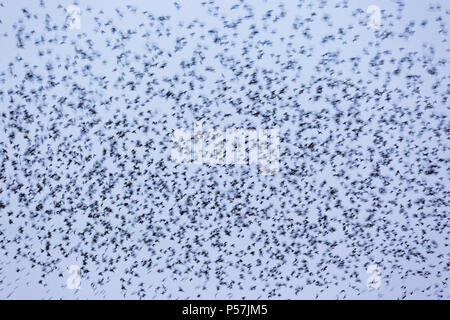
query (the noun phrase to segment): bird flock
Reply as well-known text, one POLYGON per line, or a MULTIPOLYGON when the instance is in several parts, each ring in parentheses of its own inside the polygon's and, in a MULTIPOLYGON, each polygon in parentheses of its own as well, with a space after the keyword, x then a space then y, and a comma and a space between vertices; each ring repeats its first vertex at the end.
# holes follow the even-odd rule
POLYGON ((28 298, 51 299, 342 299, 365 298, 406 299, 449 299, 449 107, 450 81, 448 27, 450 4, 446 1, 369 0, 229 1, 44 1, 0 1, 0 194, 0 299, 28 298), (193 130, 196 123, 206 130, 279 130, 279 169, 271 175, 261 175, 256 165, 179 163, 171 160, 173 130, 193 130), (69 265, 79 266, 80 288, 72 289, 66 285, 69 265), (368 267, 374 265, 379 269, 379 289, 367 286, 368 267), (80 7, 79 27, 72 27, 67 5, 80 7), (380 7, 380 25, 373 29, 368 6, 380 7))

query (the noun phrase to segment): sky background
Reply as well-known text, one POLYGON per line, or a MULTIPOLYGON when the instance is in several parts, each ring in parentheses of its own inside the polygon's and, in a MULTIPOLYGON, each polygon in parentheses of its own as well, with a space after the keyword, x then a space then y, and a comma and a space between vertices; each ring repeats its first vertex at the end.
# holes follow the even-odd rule
MULTIPOLYGON (((377 88, 412 90, 404 77, 394 77, 386 84, 383 73, 394 70, 388 63, 372 69, 370 62, 378 52, 390 51, 393 58, 401 59, 410 51, 430 58, 447 88, 449 84, 448 39, 436 18, 440 16, 447 23, 450 9, 448 1, 403 1, 356 1, 329 1, 321 8, 320 1, 285 1, 281 11, 279 1, 249 1, 255 17, 252 21, 243 20, 237 30, 236 47, 216 46, 206 32, 211 29, 231 35, 234 30, 225 30, 220 19, 212 14, 214 5, 231 21, 245 15, 244 9, 231 10, 232 2, 206 6, 199 1, 181 1, 179 10, 171 1, 79 1, 74 4, 81 8, 81 30, 62 29, 66 19, 64 8, 75 3, 69 1, 45 1, 45 8, 37 1, 0 1, 0 88, 3 92, 0 112, 6 113, 13 109, 6 93, 8 89, 18 90, 25 73, 35 64, 34 73, 45 72, 46 62, 59 63, 77 61, 76 67, 54 69, 56 80, 86 88, 87 102, 97 105, 96 115, 58 104, 56 96, 78 101, 70 86, 62 85, 46 90, 47 98, 37 97, 23 104, 37 121, 22 124, 33 133, 39 147, 33 163, 26 161, 27 141, 18 133, 13 142, 7 137, 12 123, 6 116, 0 120, 3 178, 0 182, 0 200, 7 206, 0 209, 0 299, 136 299, 142 283, 147 299, 197 298, 210 299, 272 298, 285 299, 395 299, 405 297, 412 299, 449 298, 448 278, 448 118, 439 124, 432 114, 448 115, 448 105, 432 87, 436 79, 416 62, 407 72, 422 76, 420 95, 432 104, 432 110, 425 114, 428 131, 423 132, 424 122, 408 123, 411 134, 398 146, 405 150, 415 143, 414 151, 426 146, 437 151, 429 161, 444 157, 446 163, 435 176, 421 176, 415 166, 415 155, 393 158, 393 168, 402 171, 410 164, 414 176, 428 186, 445 185, 433 195, 444 202, 444 206, 410 207, 404 215, 398 207, 425 195, 416 187, 398 197, 394 194, 403 184, 394 176, 386 194, 371 193, 384 203, 395 202, 395 206, 375 213, 390 224, 379 224, 403 241, 391 241, 372 229, 367 230, 368 236, 358 233, 360 242, 347 239, 340 224, 342 211, 333 207, 327 215, 335 219, 337 232, 324 236, 323 240, 339 243, 332 253, 350 264, 349 269, 340 269, 335 262, 328 265, 330 283, 327 289, 307 281, 314 278, 325 248, 317 248, 319 253, 308 260, 309 272, 298 270, 294 254, 288 255, 282 263, 266 254, 261 267, 249 271, 256 279, 247 276, 240 287, 223 285, 213 276, 207 278, 187 271, 190 266, 197 271, 207 266, 199 254, 200 262, 194 262, 192 257, 177 266, 180 273, 176 275, 166 267, 170 251, 182 256, 187 250, 167 236, 186 224, 183 238, 193 240, 197 234, 206 239, 215 228, 228 228, 232 235, 220 239, 234 245, 230 252, 248 252, 252 232, 275 230, 271 222, 303 224, 305 217, 282 208, 283 190, 302 198, 311 186, 318 188, 322 179, 337 190, 343 205, 352 207, 340 180, 334 175, 331 160, 323 165, 305 162, 311 173, 294 181, 286 178, 285 172, 308 157, 308 151, 299 147, 309 141, 324 142, 330 133, 340 130, 334 121, 329 121, 324 130, 310 129, 303 132, 300 139, 295 133, 300 124, 309 121, 306 113, 321 110, 336 111, 330 101, 310 99, 314 94, 297 95, 303 113, 289 106, 289 101, 275 98, 270 105, 260 106, 260 112, 272 111, 269 122, 260 117, 237 113, 229 102, 210 93, 221 79, 234 89, 243 85, 219 61, 217 54, 241 59, 245 39, 249 38, 249 26, 254 22, 261 31, 264 25, 262 17, 270 9, 275 15, 284 10, 286 16, 274 25, 269 24, 261 39, 269 39, 273 45, 263 47, 264 56, 257 61, 258 51, 253 49, 250 56, 258 70, 274 68, 287 78, 271 87, 278 90, 288 84, 287 92, 295 96, 300 87, 311 85, 320 77, 334 77, 357 83, 361 78, 365 94, 371 97, 377 88), (238 128, 279 129, 283 138, 281 149, 293 152, 280 158, 280 171, 273 175, 261 177, 255 167, 244 166, 208 168, 192 164, 179 167, 167 160, 171 150, 170 135, 173 129, 193 130, 194 122, 200 119, 205 130, 214 127, 224 131, 231 126, 238 128), (148 191, 132 195, 137 204, 149 203, 147 209, 153 212, 153 221, 146 223, 133 223, 134 215, 142 209, 125 207, 112 199, 125 193, 117 182, 104 202, 99 189, 90 194, 83 174, 91 175, 98 160, 107 172, 114 175, 121 170, 114 159, 101 156, 105 141, 95 133, 98 129, 108 136, 118 136, 117 129, 105 126, 116 115, 141 124, 140 110, 151 110, 153 123, 149 131, 128 133, 126 142, 154 140, 154 149, 135 148, 138 158, 154 160, 146 175, 130 176, 134 183, 153 186, 148 191), (132 56, 146 54, 157 62, 168 61, 165 67, 145 76, 144 81, 159 80, 158 90, 166 90, 170 85, 163 80, 180 72, 180 62, 196 53, 198 43, 208 45, 202 49, 206 63, 216 69, 211 76, 191 91, 192 103, 198 110, 178 106, 174 109, 186 111, 173 116, 174 102, 156 95, 139 108, 127 108, 137 96, 146 97, 145 85, 134 90, 112 85, 121 71, 125 82, 134 78, 133 71, 143 69, 132 56), (242 183, 241 187, 222 189, 231 199, 222 198, 225 211, 232 212, 233 199, 240 193, 249 194, 251 201, 241 204, 258 215, 267 212, 270 217, 253 220, 243 216, 249 227, 242 229, 237 227, 242 211, 233 223, 224 225, 213 219, 221 212, 208 208, 199 208, 198 231, 185 215, 172 225, 171 209, 176 207, 176 185, 187 196, 208 188, 198 172, 228 183, 235 179, 242 183), (126 227, 130 233, 123 246, 129 248, 135 245, 133 258, 123 258, 108 245, 91 247, 78 234, 91 222, 102 233, 102 222, 95 223, 87 215, 89 206, 97 201, 128 217, 126 227), (87 205, 65 213, 30 218, 36 205, 42 202, 44 209, 52 209, 58 201, 70 207, 66 191, 53 192, 50 178, 43 192, 34 195, 29 206, 21 205, 12 189, 19 182, 34 189, 36 182, 53 173, 64 173, 60 184, 78 186, 81 194, 74 202, 87 205), (428 226, 411 217, 417 213, 429 217, 423 220, 434 226, 439 222, 444 225, 439 232, 429 227, 426 237, 436 245, 435 251, 429 252, 419 246, 417 250, 426 256, 426 263, 418 259, 394 259, 389 249, 396 250, 428 226), (172 177, 165 189, 146 180, 157 170, 156 162, 163 160, 169 172, 185 171, 190 184, 172 177), (137 35, 119 43, 121 47, 113 50, 107 43, 116 39, 106 27, 104 35, 100 31, 109 19, 118 30, 137 30, 137 35), (340 74, 331 75, 325 70, 315 70, 326 52, 339 52, 339 58, 348 62, 333 66, 340 74), (170 36, 157 36, 158 25, 137 27, 149 23, 143 11, 157 16, 171 16, 165 27, 171 28, 170 36), (365 10, 371 4, 382 9, 381 28, 378 32, 367 27, 365 10), (65 269, 70 265, 82 265, 81 289, 69 290, 66 284, 69 275, 65 269), (382 272, 380 290, 367 289, 367 265, 377 264, 382 272), (61 166, 73 155, 56 152, 63 140, 69 150, 83 150, 82 165, 61 166), (257 188, 266 184, 281 187, 280 192, 261 203, 256 200, 257 188), (284 61, 288 50, 297 56, 301 70, 280 70, 277 59, 284 61), (347 45, 340 41, 321 43, 322 37, 353 24, 346 35, 347 45), (293 27, 294 21, 304 22, 313 11, 319 13, 309 25, 310 40, 293 27), (185 37, 185 46, 179 53, 169 56, 151 48, 153 44, 166 51, 171 51, 178 37, 185 37), (147 235, 149 223, 164 234, 147 247, 141 241, 147 235), (128 275, 133 262, 153 260, 151 268, 139 266, 134 269, 140 276, 138 282, 128 275), (16 35, 22 27, 31 34, 25 49, 18 48, 16 35), (53 229, 51 257, 41 250, 46 244, 40 236, 53 229), (69 242, 62 240, 65 218, 68 213, 73 221, 69 242), (101 263, 83 262, 83 251, 107 259, 101 263), (415 21, 414 32, 410 37, 398 37, 411 21, 415 21), (48 134, 54 122, 60 128, 61 138, 49 139, 48 134), (350 57, 361 57, 357 74, 351 70, 350 57), (58 108, 65 119, 74 118, 74 125, 64 126, 64 120, 56 118, 58 108), (82 125, 95 120, 95 126, 86 134, 81 133, 82 125), (281 274, 280 278, 272 277, 261 268, 273 268, 281 274), (44 28, 47 14, 51 24, 60 28, 50 32, 44 28), (396 35, 380 41, 380 33, 387 29, 396 35), (106 107, 97 107, 110 97, 120 97, 106 107), (22 7, 37 15, 36 19, 26 19, 22 7), (406 270, 430 271, 428 276, 413 273, 405 275, 406 270), (212 116, 219 111, 232 114, 226 119, 212 116), (360 252, 358 259, 348 258, 353 247, 360 252), (92 67, 85 75, 79 71, 86 62, 92 67), (24 214, 9 222, 9 211, 24 214), (295 121, 287 122, 277 121, 288 113, 295 121), (332 26, 320 19, 325 13, 331 17, 332 26), (99 274, 107 265, 114 266, 114 271, 99 274), (264 288, 276 289, 278 296, 270 296, 264 288), (68 257, 62 254, 57 245, 66 246, 68 257), (302 48, 311 54, 300 55, 293 50, 302 48), (14 77, 9 71, 9 64, 15 60, 14 77), (51 49, 51 53, 39 57, 39 50, 51 49), (424 18, 429 22, 426 28, 417 27, 424 18), (400 225, 409 222, 411 228, 403 232, 400 225), (32 178, 24 176, 25 167, 33 172, 32 178), (130 281, 125 292, 120 287, 129 277, 130 281), (155 205, 160 200, 152 200, 159 196, 164 198, 164 205, 155 205), (32 44, 42 36, 46 44, 32 44), (81 59, 83 51, 95 59, 81 59), (106 90, 100 83, 110 79, 106 90), (247 189, 250 184, 256 185, 255 191, 247 189), (440 5, 440 9, 429 9, 434 4, 440 5), (30 67, 15 59, 21 57, 30 67), (31 258, 43 263, 35 266, 31 258), (116 8, 120 8, 123 18, 116 13, 116 8), (23 256, 17 254, 18 247, 22 249, 23 256), (124 52, 123 61, 116 58, 124 52), (20 225, 26 230, 19 235, 20 225), (439 139, 432 132, 441 132, 439 139), (295 287, 304 288, 296 294, 295 287), (13 159, 20 164, 14 168, 13 159), (200 37, 206 33, 206 42, 200 37)), ((417 94, 400 99, 394 92, 391 104, 370 99, 356 106, 345 100, 338 107, 344 112, 358 108, 357 117, 369 123, 369 117, 391 116, 399 109, 416 112, 417 94)), ((373 135, 363 135, 343 146, 333 145, 328 149, 331 154, 340 148, 361 148, 364 166, 351 171, 351 177, 368 177, 372 165, 363 149, 373 141, 373 135)), ((394 125, 371 122, 367 127, 380 130, 388 145, 393 145, 404 132, 394 125)), ((234 264, 224 267, 227 281, 238 280, 241 273, 235 254, 227 256, 234 264)), ((223 253, 209 241, 204 241, 196 251, 206 250, 212 262, 223 253)), ((307 248, 309 244, 300 233, 295 240, 280 234, 275 236, 282 243, 293 241, 307 248)), ((313 224, 320 214, 312 205, 305 214, 313 224)), ((123 225, 121 220, 102 216, 116 231, 123 225)), ((362 210, 374 207, 371 197, 359 200, 362 210)), ((256 257, 244 255, 243 262, 254 264, 256 257)), ((123 153, 130 155, 133 145, 124 146, 123 153)), ((341 157, 342 164, 354 158, 348 154, 341 157)), ((134 165, 127 160, 125 170, 131 171, 134 165)), ((232 98, 246 98, 239 90, 232 98)), ((342 97, 343 93, 335 90, 336 98, 342 97)), ((359 222, 363 224, 366 215, 362 213, 359 222)), ((260 242, 253 250, 265 247, 260 242)))

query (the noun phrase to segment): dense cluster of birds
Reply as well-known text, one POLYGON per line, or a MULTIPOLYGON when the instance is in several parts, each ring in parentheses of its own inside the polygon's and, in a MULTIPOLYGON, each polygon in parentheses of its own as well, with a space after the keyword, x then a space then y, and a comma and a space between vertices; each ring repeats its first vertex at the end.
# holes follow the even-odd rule
POLYGON ((35 2, 0 2, 0 111, 0 297, 79 298, 202 298, 269 299, 382 297, 387 298, 449 298, 449 228, 448 224, 449 178, 449 95, 450 91, 448 21, 450 13, 447 2, 372 1, 381 7, 380 28, 367 27, 368 15, 360 1, 253 1, 247 0, 161 3, 137 2, 135 6, 105 1, 73 3, 81 7, 80 29, 69 28, 66 4, 39 0, 35 2), (174 163, 170 158, 173 129, 192 129, 195 122, 217 129, 280 129, 280 169, 272 175, 261 175, 255 166, 174 163), (65 288, 69 263, 81 266, 81 289, 72 291, 65 288), (378 265, 382 281, 378 290, 366 285, 368 265, 378 265))

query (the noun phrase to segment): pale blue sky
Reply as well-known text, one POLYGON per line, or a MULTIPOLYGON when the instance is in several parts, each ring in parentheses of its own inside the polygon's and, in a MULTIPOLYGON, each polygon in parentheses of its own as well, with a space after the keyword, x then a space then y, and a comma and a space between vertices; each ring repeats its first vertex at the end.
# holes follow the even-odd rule
MULTIPOLYGON (((305 130, 300 139, 294 135, 305 120, 305 112, 336 109, 324 99, 314 102, 310 93, 297 96, 301 111, 289 101, 273 99, 269 105, 259 106, 261 113, 270 109, 272 117, 267 124, 262 117, 239 114, 226 99, 206 103, 200 96, 208 98, 220 79, 235 90, 243 84, 234 80, 231 70, 221 65, 218 54, 244 61, 242 49, 251 43, 255 48, 258 40, 270 40, 273 46, 264 46, 264 56, 257 61, 258 50, 254 49, 251 57, 257 70, 272 69, 287 77, 285 81, 273 84, 272 90, 279 90, 288 84, 287 93, 297 94, 303 85, 312 85, 317 78, 327 76, 363 84, 367 95, 372 96, 375 89, 383 89, 385 72, 394 71, 388 61, 380 66, 380 77, 376 80, 369 62, 379 53, 390 51, 390 57, 400 60, 409 51, 432 61, 444 83, 435 93, 431 87, 436 79, 417 63, 408 70, 405 61, 403 72, 422 76, 421 93, 433 106, 424 115, 424 123, 407 123, 404 129, 371 123, 372 134, 379 129, 390 147, 397 143, 400 149, 417 151, 426 146, 437 151, 430 159, 444 158, 446 162, 437 176, 422 176, 414 165, 417 160, 414 155, 393 158, 394 168, 406 171, 403 163, 411 163, 412 176, 433 188, 443 176, 446 188, 436 191, 435 197, 448 203, 448 119, 440 127, 433 115, 448 115, 448 103, 442 103, 442 87, 448 86, 448 35, 439 31, 439 15, 447 23, 449 8, 447 1, 405 1, 401 19, 396 19, 399 6, 395 1, 349 1, 348 8, 343 8, 344 1, 330 1, 321 9, 318 1, 298 1, 304 4, 299 8, 294 1, 284 1, 286 17, 264 30, 263 14, 269 10, 275 15, 280 13, 279 1, 249 1, 255 16, 253 20, 242 19, 236 38, 232 36, 233 30, 223 28, 220 15, 225 13, 227 20, 236 22, 247 14, 243 8, 230 10, 234 2, 220 4, 219 18, 211 15, 201 1, 181 1, 179 10, 169 1, 120 1, 114 0, 78 1, 81 11, 81 30, 65 30, 61 28, 66 18, 63 7, 71 5, 72 1, 45 1, 45 8, 39 7, 39 1, 0 1, 0 39, 3 48, 0 52, 0 87, 5 97, 0 103, 0 114, 13 110, 6 93, 9 89, 20 90, 21 79, 27 70, 20 61, 15 60, 14 77, 8 72, 8 64, 19 56, 38 72, 45 72, 45 64, 51 60, 54 64, 77 61, 78 65, 68 71, 58 67, 54 72, 57 81, 75 83, 89 91, 86 95, 97 107, 97 123, 87 136, 80 133, 81 125, 94 119, 90 113, 59 106, 53 95, 77 101, 65 85, 46 90, 47 100, 37 97, 25 106, 37 121, 22 124, 36 135, 33 140, 40 141, 37 156, 43 159, 30 168, 35 174, 68 173, 70 177, 80 177, 92 170, 98 160, 108 173, 115 175, 119 172, 116 161, 101 158, 105 141, 93 133, 100 129, 108 135, 118 136, 117 130, 105 127, 115 114, 141 124, 140 111, 151 110, 156 124, 147 133, 139 132, 128 135, 130 141, 154 139, 157 150, 136 149, 137 158, 167 161, 170 150, 170 132, 175 128, 193 130, 194 121, 201 117, 204 128, 279 128, 282 136, 291 138, 280 147, 293 153, 280 158, 282 169, 275 176, 259 177, 255 168, 237 167, 230 171, 218 166, 217 172, 197 165, 176 168, 173 163, 166 162, 170 172, 185 171, 191 185, 171 176, 164 190, 148 178, 158 170, 155 164, 148 167, 148 176, 131 177, 135 182, 152 188, 133 196, 138 208, 145 203, 154 214, 153 222, 134 224, 131 209, 109 200, 123 195, 124 191, 116 184, 103 205, 113 207, 113 212, 127 215, 130 237, 123 242, 126 247, 137 246, 135 258, 126 260, 110 246, 105 245, 94 254, 107 259, 99 264, 87 262, 78 292, 67 289, 65 268, 71 264, 82 265, 82 252, 94 252, 76 234, 94 221, 87 216, 88 209, 72 208, 73 229, 68 243, 54 231, 51 259, 40 251, 46 245, 40 238, 47 230, 65 228, 63 214, 29 219, 34 207, 21 206, 11 188, 19 182, 31 188, 40 178, 27 178, 11 164, 15 158, 24 167, 23 155, 29 145, 19 132, 14 139, 15 149, 5 133, 12 128, 9 118, 0 119, 0 145, 5 151, 0 156, 5 168, 5 179, 0 181, 0 200, 8 205, 0 211, 0 298, 59 299, 137 298, 138 283, 142 281, 147 299, 190 298, 269 298, 262 288, 276 288, 279 298, 292 299, 321 298, 326 299, 345 298, 400 299, 405 291, 412 299, 449 298, 450 292, 442 277, 448 277, 448 206, 419 208, 416 204, 402 213, 398 207, 425 195, 426 191, 401 191, 401 198, 394 194, 406 186, 394 176, 388 193, 368 192, 358 201, 364 209, 374 208, 376 196, 384 204, 395 203, 389 216, 381 209, 376 215, 381 227, 398 234, 394 240, 371 228, 366 236, 358 231, 361 242, 348 238, 337 222, 338 231, 322 240, 340 242, 333 253, 348 264, 354 274, 348 275, 333 262, 328 265, 328 281, 339 282, 320 293, 321 287, 306 282, 317 278, 297 269, 295 260, 304 258, 303 254, 289 254, 282 265, 268 255, 264 256, 261 267, 250 270, 240 288, 221 285, 215 277, 207 278, 184 272, 190 267, 197 272, 206 266, 201 255, 197 264, 192 257, 178 265, 180 276, 165 267, 171 250, 182 258, 187 249, 166 236, 186 225, 184 236, 188 242, 199 236, 207 240, 214 230, 231 228, 231 236, 220 238, 235 246, 227 248, 233 253, 248 252, 252 232, 273 231, 280 243, 309 243, 301 234, 297 239, 279 234, 271 219, 281 226, 304 224, 306 217, 282 208, 282 190, 295 194, 298 199, 304 199, 311 185, 318 190, 322 179, 337 189, 343 207, 352 208, 341 181, 333 173, 331 161, 320 167, 316 162, 306 162, 312 175, 287 179, 284 173, 309 157, 307 151, 298 147, 312 141, 319 145, 340 126, 329 120, 326 128, 305 130), (158 96, 136 110, 127 107, 137 96, 146 97, 145 84, 135 91, 112 87, 121 70, 125 81, 135 80, 132 70, 143 71, 133 56, 148 54, 141 60, 167 61, 167 66, 144 76, 143 82, 157 80, 156 88, 163 90, 170 86, 163 79, 182 72, 179 62, 192 56, 199 49, 205 57, 205 64, 215 68, 200 88, 187 89, 199 111, 186 107, 177 107, 177 111, 185 111, 178 120, 172 114, 173 102, 158 96), (180 216, 176 225, 166 224, 172 218, 171 209, 176 207, 175 187, 182 187, 185 198, 199 190, 207 191, 206 180, 198 179, 197 170, 228 184, 235 178, 246 187, 223 188, 221 200, 229 213, 193 206, 200 211, 198 233, 186 216, 180 216), (425 264, 418 260, 401 258, 394 262, 393 253, 405 243, 413 245, 412 236, 431 226, 435 227, 439 220, 444 226, 440 232, 429 230, 427 237, 438 245, 433 253, 417 247, 428 259, 425 264), (241 193, 249 194, 253 201, 243 204, 242 215, 249 209, 257 216, 270 205, 268 218, 260 217, 243 230, 238 227, 240 217, 232 217, 233 225, 216 225, 215 215, 231 213, 233 202, 222 195, 227 193, 232 198, 241 193), (92 158, 81 166, 58 167, 57 150, 64 137, 69 148, 85 147, 89 142, 92 158), (379 42, 374 31, 366 27, 364 11, 370 4, 382 8, 382 31, 390 30, 396 35, 379 42), (335 67, 341 74, 331 75, 315 68, 326 52, 339 52, 339 58, 348 61, 335 67), (169 17, 170 37, 159 37, 144 12, 169 17), (382 283, 379 291, 366 288, 367 264, 377 264, 381 270, 382 283), (127 271, 132 265, 148 259, 154 260, 151 268, 138 266, 139 280, 131 278, 125 296, 121 290, 120 278, 129 279, 127 271), (52 106, 66 119, 73 118, 76 125, 60 127, 62 137, 58 140, 48 139, 51 124, 62 124, 52 106), (118 34, 111 36, 111 26, 123 31, 138 30, 122 48, 112 50, 118 34), (153 240, 153 247, 146 247, 142 242, 149 223, 154 228, 161 227, 165 236, 153 240), (264 183, 279 188, 279 194, 261 203, 255 199, 264 183), (312 11, 318 13, 310 25, 311 40, 292 28, 294 22, 307 22, 312 11), (171 56, 149 48, 154 44, 166 51, 173 51, 176 38, 185 37, 186 44, 182 52, 171 56), (208 30, 216 30, 237 44, 227 47, 215 45, 208 30), (285 61, 289 51, 301 66, 301 70, 281 70, 277 60, 285 61), (340 28, 346 29, 345 46, 341 41, 321 43, 322 38, 340 28), (15 36, 22 25, 30 37, 25 49, 17 49, 15 36), (408 38, 398 38, 410 21, 415 21, 415 33, 408 38), (279 270, 281 281, 264 274, 263 267, 273 267, 279 270), (84 64, 90 64, 93 77, 72 73, 73 69, 81 70, 84 64), (356 56, 361 58, 358 75, 351 70, 349 59, 356 56), (414 213, 428 215, 428 225, 415 225, 414 213), (129 52, 130 66, 121 67, 117 55, 129 52), (54 31, 45 30, 45 14, 60 28, 54 31), (253 22, 262 33, 249 41, 249 27, 253 22), (90 61, 75 55, 76 48, 98 57, 90 61), (10 225, 7 211, 26 213, 10 225), (93 76, 104 76, 111 83, 105 90, 93 76), (120 97, 107 108, 98 105, 111 96, 120 97), (403 273, 407 269, 431 273, 428 277, 403 273), (155 206, 150 201, 168 194, 163 206, 155 206), (31 257, 50 266, 31 268, 31 257), (24 227, 28 238, 15 239, 20 226, 24 227), (102 25, 112 21, 103 34, 96 24, 96 16, 102 25), (109 264, 116 269, 102 276, 98 273, 109 264), (37 19, 24 17, 22 7, 37 15, 37 19), (63 246, 72 253, 65 259, 57 246, 63 246), (218 111, 232 115, 225 119, 211 116, 218 111), (402 134, 415 140, 398 143, 397 138, 402 134), (441 3, 441 11, 429 9, 429 3, 441 3), (38 50, 52 49, 51 54, 40 58, 38 50), (28 256, 12 258, 20 247, 28 256), (403 232, 400 226, 407 220, 412 229, 403 232), (320 19, 327 14, 331 17, 332 27, 320 19), (44 46, 33 45, 42 36, 47 42, 44 46), (358 260, 350 256, 353 248, 360 253, 358 260), (295 121, 280 122, 286 113, 295 121), (289 285, 304 288, 298 295, 289 285), (298 54, 301 49, 312 52, 311 56, 298 54), (417 26, 424 20, 428 21, 427 29, 417 26), (137 12, 127 9, 126 5, 136 6, 137 12), (429 131, 418 133, 426 123, 429 131), (87 38, 92 40, 92 50, 88 48, 87 38), (114 11, 120 7, 123 19, 114 11), (52 162, 45 154, 54 154, 52 162), (434 136, 432 132, 441 132, 441 137, 434 136), (104 276, 104 286, 97 284, 104 276), (209 47, 198 48, 199 42, 209 47), (253 182, 255 190, 247 189, 253 182), (38 283, 45 272, 43 283, 38 283)), ((389 90, 401 89, 412 94, 401 101, 394 92, 391 105, 381 101, 385 109, 374 99, 356 106, 345 100, 338 107, 345 112, 357 107, 359 119, 369 122, 371 116, 377 118, 398 116, 398 108, 415 113, 418 99, 403 76, 394 78, 386 85, 389 90)), ((365 148, 373 143, 373 135, 369 134, 343 144, 330 146, 328 159, 340 149, 362 149, 361 161, 366 167, 348 172, 353 177, 368 177, 372 166, 378 159, 368 162, 365 148)), ((32 204, 44 203, 44 209, 52 209, 59 200, 69 209, 70 192, 50 192, 50 185, 32 199, 32 204)), ((98 189, 91 198, 83 179, 64 178, 60 183, 80 187, 81 195, 75 202, 90 205, 102 199, 98 189)), ((230 255, 233 266, 222 265, 227 281, 239 281, 240 273, 236 256, 230 255)), ((215 261, 222 252, 206 240, 198 247, 208 252, 210 261, 215 261)), ((324 248, 307 261, 311 272, 316 273, 324 248)), ((306 200, 302 205, 310 222, 318 221, 317 207, 307 207, 306 200)), ((343 219, 343 211, 333 207, 328 214, 330 218, 343 219)), ((256 258, 246 253, 241 262, 256 264, 256 258)), ((122 220, 111 218, 112 228, 120 227, 122 220)), ((357 156, 340 157, 342 165, 357 156)), ((129 155, 134 148, 125 146, 123 153, 129 155)), ((358 220, 362 225, 368 214, 364 212, 358 220)), ((382 180, 373 182, 373 187, 382 188, 382 180)), ((341 101, 344 93, 331 90, 341 101)), ((128 160, 126 169, 132 171, 133 164, 128 160)), ((246 99, 240 92, 232 97, 246 99)), ((282 247, 271 244, 274 252, 282 247)), ((213 268, 220 264, 211 262, 213 268)))

